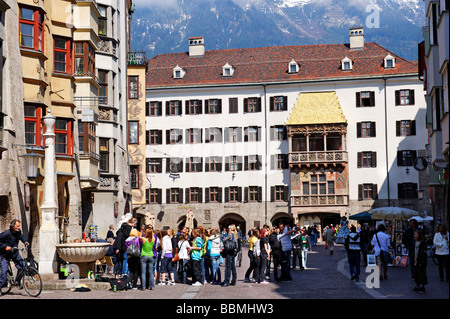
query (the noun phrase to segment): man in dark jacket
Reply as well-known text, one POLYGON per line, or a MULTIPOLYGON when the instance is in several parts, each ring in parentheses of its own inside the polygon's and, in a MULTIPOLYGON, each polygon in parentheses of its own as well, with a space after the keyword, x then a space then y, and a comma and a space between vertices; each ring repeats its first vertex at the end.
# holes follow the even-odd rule
POLYGON ((0 252, 1 264, 0 283, 0 287, 6 284, 6 275, 8 268, 8 263, 13 260, 18 271, 22 270, 23 264, 23 260, 17 249, 20 240, 27 246, 30 245, 24 236, 21 231, 21 222, 15 218, 10 224, 10 229, 5 231, 0 234, 0 252))
POLYGON ((285 253, 283 252, 281 242, 280 240, 285 236, 288 236, 295 230, 293 229, 283 234, 280 234, 280 228, 274 228, 271 233, 269 237, 269 243, 271 247, 272 253, 274 260, 274 277, 276 282, 283 281, 292 281, 292 278, 290 274, 289 264, 285 253), (281 267, 281 277, 278 277, 278 265, 282 266, 281 267))
POLYGON ((125 242, 130 235, 131 229, 137 225, 137 221, 134 217, 130 221, 123 223, 119 229, 116 234, 116 238, 113 245, 116 255, 117 261, 115 269, 115 273, 119 272, 118 273, 122 275, 127 275, 127 264, 125 255, 126 251, 126 247, 125 242))

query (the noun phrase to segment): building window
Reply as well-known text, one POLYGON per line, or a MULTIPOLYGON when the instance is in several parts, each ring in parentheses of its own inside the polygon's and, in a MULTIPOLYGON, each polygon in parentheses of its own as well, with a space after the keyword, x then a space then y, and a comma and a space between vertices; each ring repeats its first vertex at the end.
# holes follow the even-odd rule
POLYGON ((311 174, 309 181, 302 182, 302 194, 306 196, 313 195, 335 195, 335 185, 334 181, 327 181, 326 174, 311 174))
POLYGON ((180 188, 171 188, 166 190, 166 200, 168 204, 179 203, 183 203, 183 190, 180 188))
POLYGON ((25 123, 25 142, 27 145, 40 147, 42 144, 42 107, 36 107, 32 105, 26 105, 26 103, 24 107, 25 123))
POLYGON ((191 100, 184 102, 186 103, 185 112, 187 114, 195 115, 202 114, 202 101, 200 100, 191 100))
POLYGON ((357 125, 357 136, 358 138, 365 137, 376 137, 376 126, 375 122, 358 122, 357 125))
POLYGON ((400 121, 396 121, 396 136, 412 136, 416 135, 416 129, 415 120, 402 120, 400 121))
POLYGON ((221 172, 222 170, 222 158, 217 156, 213 156, 209 157, 206 157, 205 160, 205 172, 221 172))
POLYGON ((270 140, 273 141, 279 141, 286 140, 287 138, 287 130, 285 126, 271 126, 270 129, 270 140))
POLYGON ((242 202, 242 187, 234 186, 230 186, 232 187, 226 187, 225 190, 225 202, 242 202))
POLYGON ((241 142, 242 140, 242 128, 240 127, 228 127, 226 128, 225 129, 225 142, 235 143, 237 142, 241 142))
POLYGON ((205 114, 221 114, 222 112, 222 100, 220 99, 208 99, 210 100, 205 100, 205 114))
POLYGON ((193 187, 189 188, 186 188, 186 203, 190 203, 188 202, 195 203, 201 203, 202 201, 202 189, 198 187, 193 187))
POLYGON ((149 204, 161 204, 162 202, 162 191, 161 189, 153 188, 149 188, 151 189, 147 189, 146 203, 149 204))
POLYGON ((99 99, 100 103, 104 104, 108 104, 108 71, 99 69, 98 72, 99 86, 100 84, 99 93, 99 99))
POLYGON ((202 143, 202 129, 198 128, 193 128, 189 129, 186 129, 186 135, 189 144, 195 144, 202 143))
POLYGON ((252 202, 261 202, 262 196, 262 187, 258 186, 250 186, 245 188, 245 201, 252 202))
POLYGON ((139 166, 137 165, 130 165, 130 178, 131 188, 134 189, 138 189, 139 187, 139 166))
POLYGON ((251 126, 253 127, 248 127, 244 128, 244 142, 256 142, 261 140, 261 135, 260 130, 261 132, 261 127, 251 126))
POLYGON ((356 107, 371 107, 375 106, 375 92, 373 91, 363 91, 361 92, 356 92, 356 107))
POLYGON ((395 105, 414 105, 415 103, 415 101, 414 90, 404 89, 406 90, 396 90, 395 93, 395 105))
POLYGON ((270 111, 285 111, 288 109, 287 104, 287 96, 276 96, 274 97, 270 97, 270 111))
POLYGON ((86 42, 75 42, 75 74, 82 76, 88 76, 95 77, 95 50, 90 43, 86 42))
POLYGON ((320 152, 325 150, 324 141, 324 136, 320 134, 314 135, 315 134, 311 134, 309 137, 309 151, 312 152, 320 152))
POLYGON ((257 155, 250 155, 244 157, 244 170, 248 170, 252 171, 261 170, 262 168, 261 160, 261 156, 257 155))
POLYGON ((203 164, 202 159, 201 157, 191 157, 187 159, 186 166, 186 172, 202 172, 202 168, 203 164))
POLYGON ((40 10, 26 7, 19 7, 19 34, 20 38, 19 42, 21 47, 28 48, 34 50, 43 52, 44 50, 43 46, 44 40, 44 19, 43 14, 40 10))
POLYGON ((99 145, 100 161, 99 166, 100 170, 107 172, 109 172, 109 139, 103 138, 99 138, 99 145))
POLYGON ((417 157, 417 151, 413 150, 404 150, 400 151, 397 151, 397 165, 400 166, 412 166, 417 157))
POLYGON ((71 42, 69 39, 58 37, 54 37, 54 72, 68 74, 72 74, 72 67, 71 42))
POLYGON ((229 98, 229 111, 230 115, 232 113, 238 113, 238 99, 236 98, 229 98))
POLYGON ((162 130, 148 130, 147 133, 146 144, 149 145, 161 145, 162 143, 162 130))
POLYGON ((166 131, 166 144, 181 144, 182 142, 183 131, 180 129, 171 129, 166 131))
POLYGON ((341 59, 341 69, 344 71, 348 71, 352 69, 352 60, 350 59, 346 56, 342 61, 341 59))
POLYGON ((162 158, 147 158, 146 160, 147 168, 148 169, 146 169, 148 173, 162 173, 162 158))
POLYGON ((139 95, 139 77, 137 76, 128 76, 128 95, 129 99, 138 99, 139 95))
POLYGON ((377 188, 377 184, 359 184, 358 187, 358 200, 373 200, 378 198, 377 188))
POLYGON ((166 172, 169 173, 179 173, 183 172, 183 162, 182 158, 167 158, 166 161, 166 172))
POLYGON ((128 134, 129 138, 129 144, 138 144, 139 142, 139 122, 137 121, 129 121, 129 130, 128 134))
POLYGON ((210 187, 205 189, 205 202, 214 202, 218 203, 222 202, 222 188, 220 187, 210 187))
POLYGON ((205 143, 222 143, 223 139, 222 134, 222 128, 212 127, 210 128, 205 128, 205 143))
POLYGON ((72 129, 72 121, 63 119, 56 119, 55 126, 55 154, 68 155, 70 156, 73 155, 73 145, 72 136, 73 138, 72 129))
POLYGON ((146 116, 162 116, 162 102, 160 101, 153 101, 149 102, 146 102, 146 116))
POLYGON ((271 189, 271 202, 278 201, 288 201, 288 194, 289 190, 288 186, 282 185, 278 185, 276 186, 272 186, 271 189))
POLYGON ((418 197, 417 188, 417 184, 415 183, 399 183, 398 186, 398 198, 401 199, 413 199, 418 197))
POLYGON ((281 170, 289 168, 288 161, 288 154, 272 154, 271 157, 271 170, 281 170))
POLYGON ((96 127, 95 123, 78 121, 79 151, 82 154, 96 153, 96 127))
POLYGON ((225 157, 225 171, 241 171, 242 169, 242 156, 229 156, 225 157))
POLYGON ((174 100, 172 101, 167 101, 166 104, 166 115, 169 116, 182 115, 181 103, 182 102, 178 100, 174 100))
POLYGON ((245 98, 244 101, 244 112, 248 113, 261 112, 261 98, 257 97, 252 97, 248 98, 245 98))
POLYGON ((370 151, 366 152, 358 152, 357 155, 357 167, 360 168, 376 167, 377 165, 377 161, 376 152, 373 152, 370 151))

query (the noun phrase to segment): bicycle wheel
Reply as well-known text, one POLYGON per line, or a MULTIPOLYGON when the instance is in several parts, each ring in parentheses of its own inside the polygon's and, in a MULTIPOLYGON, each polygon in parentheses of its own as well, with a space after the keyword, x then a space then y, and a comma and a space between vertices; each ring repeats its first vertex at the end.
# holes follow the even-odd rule
POLYGON ((12 288, 14 279, 12 274, 11 270, 8 270, 6 276, 7 277, 5 286, 1 288, 1 295, 8 294, 12 288))
POLYGON ((24 267, 23 273, 22 284, 23 282, 23 287, 28 294, 33 297, 38 297, 42 290, 42 281, 40 276, 37 270, 33 268, 29 267, 25 268, 24 267))

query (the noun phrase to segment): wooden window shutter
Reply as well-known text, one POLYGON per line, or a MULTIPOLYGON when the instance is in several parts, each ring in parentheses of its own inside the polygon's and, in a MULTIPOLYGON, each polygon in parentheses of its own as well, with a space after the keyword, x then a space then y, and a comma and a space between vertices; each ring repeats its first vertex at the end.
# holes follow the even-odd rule
POLYGON ((244 171, 247 171, 248 169, 248 156, 244 156, 244 171))
POLYGON ((372 137, 376 137, 376 122, 369 122, 371 123, 370 126, 370 136, 372 137))
POLYGON ((409 90, 409 103, 410 101, 409 105, 415 105, 415 94, 414 90, 409 90))
POLYGON ((401 136, 401 121, 396 121, 396 136, 401 136))
POLYGON ((404 198, 403 189, 403 185, 404 184, 400 183, 398 185, 398 199, 402 199, 404 198))
POLYGON ((246 113, 248 112, 248 98, 244 98, 244 103, 243 112, 246 113))
POLYGON ((362 152, 358 152, 357 155, 357 168, 361 168, 362 166, 362 152))
POLYGON ((177 203, 183 203, 183 189, 181 188, 179 188, 178 197, 178 199, 177 203))
POLYGON ((205 169, 205 172, 209 172, 210 168, 209 166, 210 164, 210 159, 211 158, 207 157, 205 159, 205 167, 204 165, 205 169))
POLYGON ((150 133, 147 129, 146 131, 146 145, 149 145, 150 143, 150 133))
POLYGON ((229 142, 229 127, 225 127, 224 132, 224 141, 225 143, 229 142))
POLYGON ((374 91, 370 91, 370 106, 375 106, 375 93, 374 91))
POLYGON ((270 97, 270 111, 274 111, 274 97, 270 97))
POLYGON ((222 187, 218 187, 218 202, 221 203, 222 203, 222 187))
POLYGON ((238 168, 239 171, 242 171, 243 167, 243 160, 242 156, 237 156, 237 160, 238 168))
POLYGON ((229 98, 229 113, 238 113, 238 99, 236 98, 229 98))
POLYGON ((289 202, 289 186, 284 186, 283 196, 283 200, 286 202, 289 202))
POLYGON ((283 98, 284 101, 283 108, 284 111, 288 110, 288 98, 289 97, 285 96, 283 98))
POLYGON ((224 202, 227 203, 229 202, 229 187, 225 187, 225 198, 224 202))
POLYGON ((166 101, 166 116, 170 115, 170 101, 166 101))
POLYGON ((247 203, 248 201, 248 195, 249 189, 248 187, 244 187, 244 203, 247 203))
POLYGON ((410 125, 410 135, 415 136, 416 134, 416 122, 415 120, 411 120, 410 125))
POLYGON ((377 167, 377 152, 372 152, 372 158, 371 156, 372 162, 372 166, 373 168, 377 167))
POLYGON ((378 200, 378 193, 377 184, 372 184, 372 199, 376 200, 377 198, 378 200))
POLYGON ((275 186, 271 186, 270 191, 270 202, 274 202, 275 200, 275 186))
POLYGON ((205 106, 204 108, 205 112, 203 113, 208 114, 209 114, 209 100, 205 100, 205 106))
POLYGON ((190 101, 185 101, 185 114, 188 115, 190 114, 190 101))
POLYGON ((190 172, 190 166, 191 160, 189 157, 186 161, 185 166, 185 170, 186 172, 190 172))
POLYGON ((202 188, 198 188, 198 202, 201 203, 203 202, 203 190, 202 188))
POLYGON ((171 162, 170 158, 166 158, 166 173, 170 173, 170 170, 171 162))
POLYGON ((166 130, 166 144, 170 144, 170 130, 166 130))
POLYGON ((218 110, 219 108, 218 113, 221 114, 222 112, 222 99, 218 99, 218 110))
POLYGON ((360 107, 361 105, 361 101, 360 94, 361 94, 360 92, 356 92, 356 107, 360 107))
POLYGON ((231 157, 227 156, 225 158, 225 171, 229 171, 229 166, 230 158, 231 157))
POLYGON ((210 199, 210 188, 206 187, 208 188, 205 188, 205 203, 209 203, 210 199))
POLYGON ((358 122, 357 125, 357 138, 360 138, 361 136, 361 122, 358 122))
POLYGON ((158 204, 162 204, 162 189, 158 189, 157 192, 157 202, 158 204))
POLYGON ((238 187, 238 194, 237 198, 238 202, 242 202, 242 187, 238 187))
POLYGON ((166 203, 169 204, 171 203, 170 198, 171 198, 170 194, 171 196, 171 189, 169 188, 167 189, 166 190, 166 203))
POLYGON ((256 201, 261 202, 262 202, 262 188, 260 185, 258 188, 258 193, 257 197, 258 195, 258 200, 256 201))
POLYGON ((396 91, 395 92, 395 104, 396 106, 400 105, 400 91, 398 90, 396 91))
POLYGON ((185 191, 185 203, 189 203, 190 201, 190 188, 186 188, 185 191))
POLYGON ((361 201, 363 200, 363 186, 364 185, 360 184, 358 186, 358 200, 361 201))
POLYGON ((257 111, 260 112, 261 112, 262 106, 261 100, 262 101, 261 97, 260 97, 258 98, 257 99, 257 111))

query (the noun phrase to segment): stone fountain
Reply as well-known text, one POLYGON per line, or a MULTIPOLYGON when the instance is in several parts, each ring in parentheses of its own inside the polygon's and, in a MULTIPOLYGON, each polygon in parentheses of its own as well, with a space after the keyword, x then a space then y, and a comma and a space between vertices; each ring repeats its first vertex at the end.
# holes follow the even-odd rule
POLYGON ((95 261, 104 257, 106 254, 111 243, 102 243, 88 242, 86 243, 71 243, 57 244, 56 247, 57 252, 60 258, 67 262, 71 264, 76 264, 79 268, 80 274, 79 272, 80 278, 86 277, 89 270, 94 270, 95 266, 95 261))

